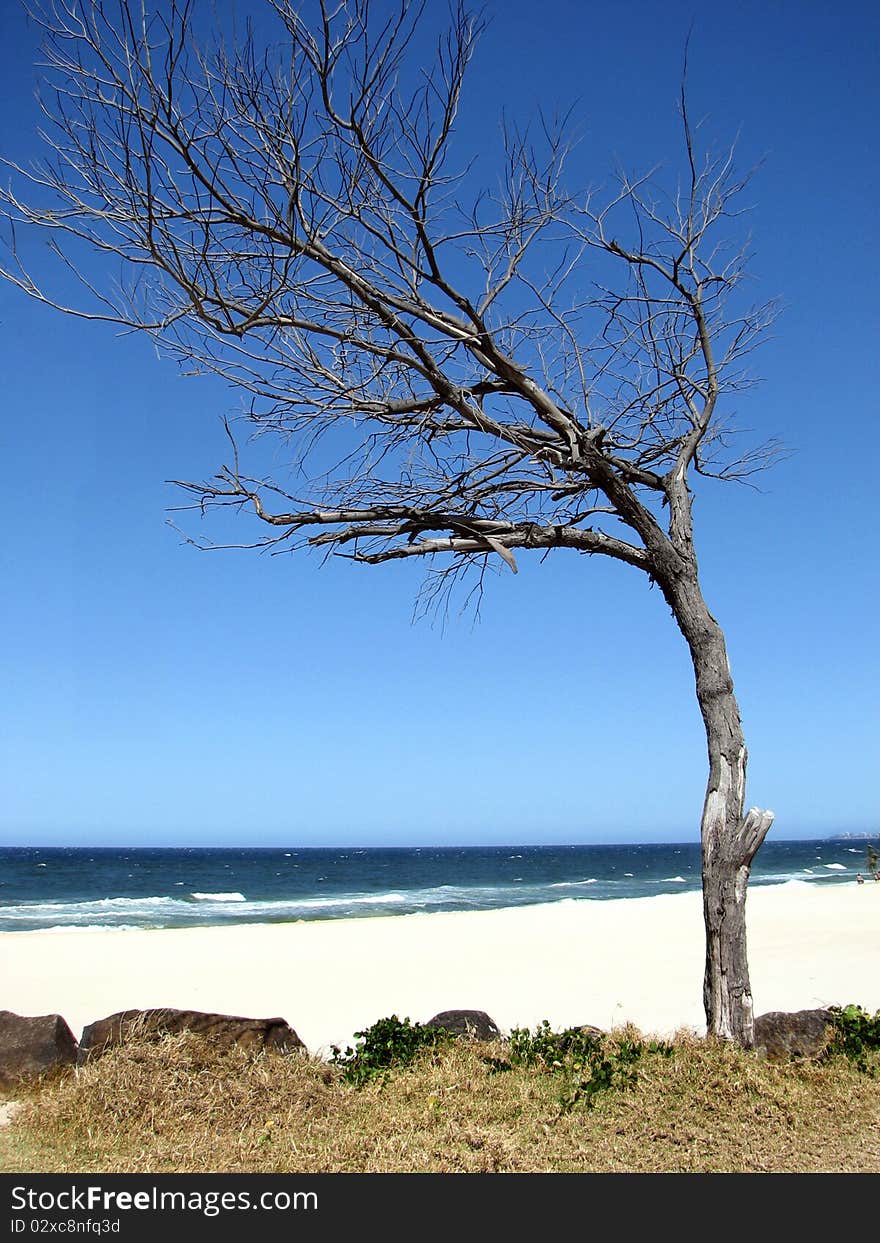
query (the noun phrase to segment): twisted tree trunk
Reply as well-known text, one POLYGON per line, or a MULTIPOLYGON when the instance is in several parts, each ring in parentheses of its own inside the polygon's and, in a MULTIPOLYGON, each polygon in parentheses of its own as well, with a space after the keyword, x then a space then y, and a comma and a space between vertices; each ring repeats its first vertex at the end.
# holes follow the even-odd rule
POLYGON ((751 864, 772 823, 774 813, 753 808, 744 816, 747 753, 722 630, 706 605, 699 584, 695 560, 691 556, 673 579, 661 586, 689 646, 696 677, 696 692, 706 731, 709 762, 709 777, 701 824, 703 897, 706 935, 706 952, 703 996, 708 1032, 748 1048, 754 1044, 754 1013, 747 958, 745 903, 751 864))

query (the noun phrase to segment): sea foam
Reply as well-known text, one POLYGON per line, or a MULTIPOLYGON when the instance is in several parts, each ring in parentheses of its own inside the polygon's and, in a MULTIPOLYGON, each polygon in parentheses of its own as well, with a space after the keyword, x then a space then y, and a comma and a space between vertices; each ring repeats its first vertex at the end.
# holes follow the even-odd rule
POLYGON ((192 900, 199 901, 228 902, 247 902, 246 896, 238 892, 230 892, 208 893, 193 892, 189 895, 192 900))

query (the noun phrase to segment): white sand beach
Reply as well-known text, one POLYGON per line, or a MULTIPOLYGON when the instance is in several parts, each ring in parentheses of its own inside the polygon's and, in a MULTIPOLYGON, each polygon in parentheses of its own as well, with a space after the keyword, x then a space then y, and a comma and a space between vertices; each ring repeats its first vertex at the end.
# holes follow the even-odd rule
MULTIPOLYGON (((632 1021, 645 1031, 664 1035, 684 1026, 704 1031, 702 1007, 703 932, 700 894, 687 894, 629 900, 575 901, 487 912, 448 913, 179 930, 73 930, 0 934, 0 1007, 25 1015, 61 1013, 78 1036, 83 1025, 121 1009, 171 1006, 255 1017, 285 1017, 313 1053, 351 1041, 354 1032, 391 1013, 420 1022, 450 1007, 486 1010, 504 1030, 548 1020, 555 1026, 589 1023, 606 1028, 632 1021)), ((799 884, 753 887, 748 898, 749 957, 756 1013, 853 1003, 880 1010, 880 883, 819 886, 799 884)))

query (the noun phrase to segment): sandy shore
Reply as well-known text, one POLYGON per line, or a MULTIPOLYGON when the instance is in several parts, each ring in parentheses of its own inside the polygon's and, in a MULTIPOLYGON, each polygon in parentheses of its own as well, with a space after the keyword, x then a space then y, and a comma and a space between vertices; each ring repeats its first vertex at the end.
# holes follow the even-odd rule
MULTIPOLYGON (((620 901, 578 901, 489 912, 447 913, 285 924, 153 931, 81 930, 0 934, 0 1008, 27 1015, 59 1012, 78 1036, 84 1024, 121 1009, 166 1006, 287 1019, 313 1052, 350 1041, 354 1032, 391 1013, 422 1021, 449 1007, 484 1009, 506 1030, 547 1019, 555 1026, 589 1023, 605 1028, 632 1021, 647 1032, 670 1033, 682 1025, 704 1031, 701 996, 704 937, 699 893, 620 901)), ((856 1002, 873 1011, 880 1008, 880 883, 862 885, 754 887, 748 898, 749 953, 756 1012, 856 1002)))

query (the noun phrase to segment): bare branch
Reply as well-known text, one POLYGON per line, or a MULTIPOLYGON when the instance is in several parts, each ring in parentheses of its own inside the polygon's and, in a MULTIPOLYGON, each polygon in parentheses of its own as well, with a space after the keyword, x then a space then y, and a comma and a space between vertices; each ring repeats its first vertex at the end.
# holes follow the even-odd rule
POLYGON ((465 76, 484 23, 457 0, 443 29, 430 6, 401 4, 375 22, 366 0, 271 1, 277 42, 258 49, 250 32, 235 42, 219 26, 198 44, 188 4, 58 0, 35 14, 45 33, 44 162, 28 168, 7 160, 13 181, 0 195, 12 231, 5 276, 24 292, 66 312, 147 331, 189 371, 218 373, 248 395, 249 455, 259 463, 266 437, 281 437, 313 503, 277 513, 262 498, 287 495, 279 479, 240 471, 242 448, 212 482, 182 484, 204 512, 221 504, 247 509, 289 548, 297 531, 337 513, 338 532, 307 541, 329 549, 381 535, 385 545, 352 554, 361 562, 448 552, 451 566, 490 553, 514 569, 511 550, 568 546, 619 557, 652 574, 687 549, 690 537, 689 475, 744 479, 763 459, 755 450, 736 457, 727 450, 731 429, 717 414, 719 399, 748 382, 741 366, 770 323, 772 308, 727 310, 744 275, 747 253, 724 237, 748 178, 737 178, 731 155, 700 157, 681 85, 685 179, 664 191, 658 168, 637 179, 622 173, 611 195, 574 195, 562 183, 571 145, 565 118, 524 131, 502 124, 497 190, 468 200, 469 170, 454 171, 451 152, 465 76), (86 299, 76 308, 29 271, 18 242, 22 230, 45 231, 67 277, 78 281, 86 299), (101 269, 105 257, 121 257, 129 284, 112 285, 101 269))

